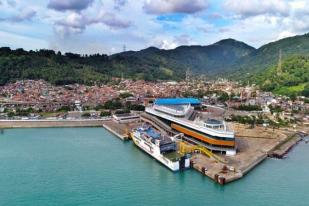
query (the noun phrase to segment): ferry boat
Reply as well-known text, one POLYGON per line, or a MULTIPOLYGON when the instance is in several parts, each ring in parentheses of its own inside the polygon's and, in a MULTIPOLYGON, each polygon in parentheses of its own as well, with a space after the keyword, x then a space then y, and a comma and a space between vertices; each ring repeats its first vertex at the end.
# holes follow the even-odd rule
POLYGON ((177 152, 177 146, 174 138, 172 137, 163 135, 152 127, 146 125, 135 130, 131 134, 132 139, 136 146, 137 146, 144 151, 161 163, 171 170, 174 171, 182 170, 190 167, 190 159, 187 155, 183 155, 177 152))
POLYGON ((153 104, 145 109, 146 113, 150 115, 155 117, 171 128, 185 135, 189 141, 195 144, 201 145, 209 149, 209 150, 224 153, 229 156, 236 155, 235 138, 234 131, 231 130, 225 122, 225 121, 212 118, 206 117, 205 113, 196 110, 195 108, 201 107, 201 104, 199 100, 194 98, 163 98, 161 99, 156 99, 153 104))

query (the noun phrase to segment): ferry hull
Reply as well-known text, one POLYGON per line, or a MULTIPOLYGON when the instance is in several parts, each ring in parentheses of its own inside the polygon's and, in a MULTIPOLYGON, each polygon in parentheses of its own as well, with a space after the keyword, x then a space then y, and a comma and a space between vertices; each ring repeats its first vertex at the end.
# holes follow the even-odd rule
MULTIPOLYGON (((131 134, 132 139, 135 145, 148 154, 155 159, 161 163, 169 169, 174 172, 175 172, 180 170, 180 161, 176 161, 174 162, 165 157, 161 154, 156 151, 155 152, 156 148, 152 148, 145 144, 144 140, 140 140, 133 134, 131 134)), ((187 168, 191 167, 190 166, 190 160, 187 158, 186 157, 184 167, 187 168)))

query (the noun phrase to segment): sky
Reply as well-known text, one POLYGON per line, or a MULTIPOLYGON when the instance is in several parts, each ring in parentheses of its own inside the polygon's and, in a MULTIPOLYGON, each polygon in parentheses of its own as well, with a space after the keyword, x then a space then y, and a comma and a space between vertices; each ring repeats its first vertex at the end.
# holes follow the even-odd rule
POLYGON ((222 39, 231 38, 244 42, 257 48, 272 41, 291 36, 307 33, 309 29, 309 0, 26 0, 0 0, 0 47, 7 46, 14 48, 23 48, 27 50, 46 49, 52 49, 57 51, 87 54, 100 53, 111 54, 127 50, 140 50, 152 46, 164 49, 172 49, 181 45, 206 45, 214 43, 222 39))

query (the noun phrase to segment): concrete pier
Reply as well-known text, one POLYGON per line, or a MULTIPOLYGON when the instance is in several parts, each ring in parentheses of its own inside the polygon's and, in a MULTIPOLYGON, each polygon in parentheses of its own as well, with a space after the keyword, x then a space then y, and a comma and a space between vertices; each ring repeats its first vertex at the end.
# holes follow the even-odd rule
POLYGON ((80 119, 76 120, 0 120, 0 128, 40 128, 59 127, 100 127, 104 121, 103 119, 87 119, 83 120, 80 119))
POLYGON ((102 124, 103 128, 104 128, 116 136, 122 140, 127 140, 129 139, 128 136, 122 129, 116 128, 112 126, 110 126, 112 125, 108 123, 104 123, 102 124))
POLYGON ((129 132, 134 128, 135 128, 142 124, 140 122, 122 123, 118 123, 111 120, 110 121, 106 121, 102 123, 102 126, 110 132, 119 138, 119 139, 124 140, 129 140, 129 137, 128 132, 129 132))

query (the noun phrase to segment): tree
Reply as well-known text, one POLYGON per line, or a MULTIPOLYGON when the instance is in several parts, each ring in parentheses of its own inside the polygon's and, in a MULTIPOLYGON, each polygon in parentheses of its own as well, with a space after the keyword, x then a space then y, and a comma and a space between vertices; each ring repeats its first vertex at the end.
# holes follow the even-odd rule
POLYGON ((304 88, 303 92, 302 93, 303 96, 308 97, 309 97, 309 83, 307 83, 304 88))
POLYGON ((222 92, 219 97, 218 100, 224 102, 228 100, 229 99, 229 95, 225 92, 222 92))
POLYGON ((234 109, 245 111, 261 111, 262 109, 260 106, 256 105, 248 105, 242 104, 237 107, 234 107, 234 109))
POLYGON ((104 109, 113 109, 111 110, 117 109, 121 109, 123 106, 121 102, 120 103, 119 99, 115 99, 113 100, 112 100, 105 102, 104 107, 104 109))
POLYGON ((290 95, 290 99, 294 102, 296 100, 297 96, 295 93, 293 93, 290 95))
POLYGON ((15 113, 11 111, 7 113, 7 116, 10 118, 16 115, 15 114, 15 113))
POLYGON ((103 109, 104 109, 104 105, 100 104, 98 105, 94 108, 96 111, 103 109))
POLYGON ((101 117, 110 116, 111 116, 111 112, 109 111, 102 111, 100 114, 101 117))
POLYGON ((126 109, 124 110, 119 110, 115 111, 115 114, 123 114, 130 113, 130 111, 126 109))
POLYGON ((87 118, 88 118, 92 115, 88 112, 85 113, 84 114, 83 112, 82 117, 87 118))
POLYGON ((133 105, 131 104, 127 106, 127 110, 142 111, 146 110, 145 109, 145 106, 144 105, 134 104, 133 105))
POLYGON ((125 98, 133 96, 134 95, 128 92, 124 92, 126 93, 120 93, 119 97, 125 99, 125 98))
POLYGON ((71 110, 72 109, 68 106, 63 106, 59 109, 57 110, 60 112, 67 112, 71 110))

